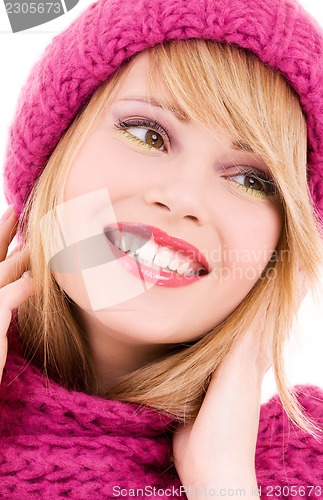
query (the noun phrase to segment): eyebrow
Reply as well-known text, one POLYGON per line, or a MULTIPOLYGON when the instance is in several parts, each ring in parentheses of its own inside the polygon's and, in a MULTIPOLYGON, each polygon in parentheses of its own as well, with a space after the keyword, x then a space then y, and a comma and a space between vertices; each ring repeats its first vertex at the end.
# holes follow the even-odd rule
MULTIPOLYGON (((163 109, 169 110, 180 122, 185 122, 188 118, 187 114, 182 110, 166 102, 162 102, 157 100, 153 98, 147 98, 143 96, 137 96, 131 97, 133 96, 125 98, 119 100, 122 101, 130 101, 141 102, 156 107, 163 109)), ((246 151, 251 153, 255 153, 254 152, 250 145, 241 140, 237 140, 232 143, 232 149, 239 151, 246 151)))
POLYGON ((137 97, 130 97, 126 98, 120 99, 120 101, 133 101, 140 102, 154 106, 163 109, 169 110, 180 122, 184 122, 188 118, 185 112, 177 107, 170 104, 171 103, 163 102, 159 101, 153 98, 137 97))

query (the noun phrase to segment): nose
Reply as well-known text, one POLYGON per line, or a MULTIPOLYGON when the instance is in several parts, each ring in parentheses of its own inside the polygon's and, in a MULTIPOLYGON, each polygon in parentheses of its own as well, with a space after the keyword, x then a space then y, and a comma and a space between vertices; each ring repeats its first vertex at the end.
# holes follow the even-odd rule
POLYGON ((195 175, 191 175, 184 169, 170 176, 166 174, 162 179, 158 178, 158 185, 156 184, 147 189, 144 195, 146 203, 159 209, 164 211, 167 217, 174 219, 184 219, 191 220, 198 225, 203 225, 207 223, 210 215, 207 206, 206 197, 207 185, 207 180, 201 172, 196 172, 197 167, 195 163, 195 175))

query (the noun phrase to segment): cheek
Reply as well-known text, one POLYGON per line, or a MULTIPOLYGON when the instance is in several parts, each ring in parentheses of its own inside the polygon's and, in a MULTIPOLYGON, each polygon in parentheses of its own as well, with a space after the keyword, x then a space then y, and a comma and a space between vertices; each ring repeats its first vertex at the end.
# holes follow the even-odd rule
POLYGON ((264 204, 263 206, 252 207, 240 212, 239 218, 228 216, 226 224, 226 246, 229 251, 224 253, 224 259, 227 266, 241 269, 246 274, 248 268, 257 269, 257 276, 254 272, 255 277, 258 277, 266 266, 277 246, 280 236, 282 228, 282 215, 277 206, 264 204))
POLYGON ((85 310, 91 311, 91 305, 88 293, 83 280, 81 273, 69 274, 53 273, 54 277, 58 284, 71 299, 80 307, 85 310))
POLYGON ((104 188, 108 188, 112 192, 118 188, 118 181, 120 177, 116 175, 120 166, 122 170, 122 159, 120 155, 112 142, 107 140, 103 141, 100 133, 97 132, 90 136, 80 149, 70 168, 65 185, 64 197, 65 201, 93 191, 104 188))
POLYGON ((115 137, 109 135, 105 129, 98 129, 87 139, 80 149, 73 162, 70 168, 65 185, 64 196, 65 201, 103 188, 108 189, 111 200, 116 200, 137 194, 142 190, 143 182, 147 177, 147 163, 151 164, 151 159, 150 155, 134 154, 134 149, 125 142, 115 137))

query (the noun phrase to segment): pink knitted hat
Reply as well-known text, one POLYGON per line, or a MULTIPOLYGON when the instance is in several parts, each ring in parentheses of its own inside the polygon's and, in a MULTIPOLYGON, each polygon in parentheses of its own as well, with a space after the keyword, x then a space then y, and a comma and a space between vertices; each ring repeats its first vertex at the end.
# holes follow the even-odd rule
POLYGON ((79 110, 89 99, 97 87, 117 70, 122 63, 138 52, 166 41, 199 38, 234 44, 251 51, 270 67, 279 70, 298 94, 308 125, 308 179, 312 198, 323 221, 323 36, 319 27, 294 0, 100 0, 93 4, 66 30, 54 38, 41 59, 34 67, 22 91, 14 121, 11 129, 4 174, 6 199, 15 206, 16 212, 20 213, 33 185, 61 137, 79 110))

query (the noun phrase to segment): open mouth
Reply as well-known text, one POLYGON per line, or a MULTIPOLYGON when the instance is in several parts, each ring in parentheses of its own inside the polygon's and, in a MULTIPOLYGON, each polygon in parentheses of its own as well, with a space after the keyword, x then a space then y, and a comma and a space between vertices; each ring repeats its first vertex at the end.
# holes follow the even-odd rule
POLYGON ((194 247, 181 240, 169 236, 156 228, 134 224, 118 224, 118 227, 111 226, 104 229, 105 234, 114 247, 133 259, 138 263, 153 270, 174 275, 191 278, 204 276, 208 274, 207 266, 194 256, 198 253, 194 247))

